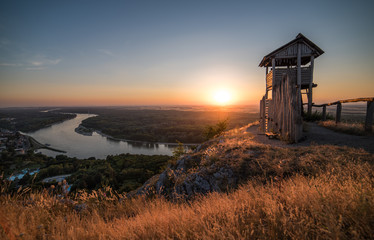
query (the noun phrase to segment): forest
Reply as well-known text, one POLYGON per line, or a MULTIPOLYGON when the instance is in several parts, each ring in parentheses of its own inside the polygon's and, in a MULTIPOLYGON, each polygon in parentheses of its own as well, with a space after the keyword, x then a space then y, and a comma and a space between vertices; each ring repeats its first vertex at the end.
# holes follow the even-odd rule
MULTIPOLYGON (((83 126, 92 130, 97 130, 104 134, 120 139, 140 141, 176 143, 177 141, 185 143, 199 143, 204 141, 204 131, 207 127, 215 124, 220 121, 227 120, 229 129, 243 126, 258 119, 258 113, 238 112, 228 110, 224 111, 215 110, 201 111, 192 110, 187 111, 175 110, 172 109, 168 110, 142 109, 132 108, 93 108, 88 112, 97 114, 98 116, 86 119, 82 123, 83 126)), ((63 111, 72 112, 87 113, 88 109, 79 108, 63 109, 63 111)))
POLYGON ((0 110, 0 128, 2 128, 14 131, 31 132, 51 125, 60 122, 73 118, 77 115, 73 114, 63 114, 59 112, 49 111, 43 111, 42 112, 43 108, 4 108, 0 110))
POLYGON ((151 156, 145 155, 134 155, 128 154, 110 155, 105 159, 94 159, 96 158, 83 159, 71 158, 64 155, 59 155, 54 158, 37 153, 30 152, 25 155, 11 156, 3 154, 0 158, 0 171, 6 177, 10 176, 13 172, 16 173, 24 169, 39 169, 38 173, 34 175, 29 175, 28 173, 21 178, 12 182, 12 187, 15 191, 19 186, 30 187, 33 189, 39 189, 48 188, 52 185, 57 185, 54 181, 47 183, 41 181, 48 177, 67 174, 72 174, 66 180, 71 186, 71 192, 84 189, 89 190, 96 190, 110 185, 114 191, 121 192, 128 192, 134 190, 142 185, 147 180, 153 176, 162 172, 175 158, 170 156, 160 155, 155 155, 151 156))

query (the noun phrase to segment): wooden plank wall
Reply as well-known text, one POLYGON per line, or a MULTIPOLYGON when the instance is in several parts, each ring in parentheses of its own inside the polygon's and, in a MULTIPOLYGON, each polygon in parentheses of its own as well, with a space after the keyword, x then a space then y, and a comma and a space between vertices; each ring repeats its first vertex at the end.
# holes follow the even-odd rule
MULTIPOLYGON (((276 68, 275 75, 275 80, 276 82, 280 82, 282 79, 283 75, 288 74, 296 77, 297 71, 297 69, 295 68, 288 69, 284 68, 276 68)), ((310 67, 302 67, 301 70, 301 84, 310 86, 309 85, 312 80, 311 78, 312 76, 310 67)), ((272 79, 273 71, 271 71, 267 74, 266 79, 267 90, 272 88, 272 79)))
POLYGON ((272 106, 269 115, 272 118, 271 129, 273 132, 279 134, 281 139, 291 143, 299 141, 302 136, 302 127, 301 106, 300 99, 298 96, 296 81, 296 76, 290 71, 288 71, 287 74, 283 75, 281 81, 276 81, 273 87, 273 93, 272 106))

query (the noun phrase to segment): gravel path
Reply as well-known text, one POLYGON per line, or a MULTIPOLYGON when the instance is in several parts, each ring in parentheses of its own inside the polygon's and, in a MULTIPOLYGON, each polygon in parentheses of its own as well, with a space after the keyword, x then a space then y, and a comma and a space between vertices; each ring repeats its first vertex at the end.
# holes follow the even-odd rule
POLYGON ((247 132, 251 132, 254 136, 254 140, 261 143, 279 147, 296 147, 300 146, 321 145, 330 145, 347 146, 357 148, 362 148, 370 153, 374 153, 374 136, 358 136, 335 132, 329 129, 319 126, 315 123, 307 123, 307 132, 304 133, 305 139, 298 143, 294 144, 288 144, 284 142, 277 139, 270 139, 265 135, 258 130, 259 125, 252 126, 247 128, 247 132))

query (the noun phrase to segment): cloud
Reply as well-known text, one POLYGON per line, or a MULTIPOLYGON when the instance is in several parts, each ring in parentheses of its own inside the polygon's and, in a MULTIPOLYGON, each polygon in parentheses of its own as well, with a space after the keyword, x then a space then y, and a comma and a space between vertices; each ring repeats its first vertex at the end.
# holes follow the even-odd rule
POLYGON ((114 54, 110 51, 106 49, 98 49, 99 52, 106 55, 110 56, 114 56, 114 54))
POLYGON ((43 70, 46 68, 42 67, 28 67, 30 68, 26 68, 26 70, 33 70, 31 71, 39 70, 43 70))
POLYGON ((56 65, 61 62, 61 59, 49 59, 44 56, 40 56, 36 59, 38 60, 31 61, 28 63, 29 67, 26 68, 26 70, 44 70, 47 66, 56 65))
POLYGON ((0 63, 0 66, 9 66, 13 67, 18 66, 22 66, 22 64, 12 63, 0 63))
POLYGON ((26 61, 22 61, 17 63, 7 62, 0 62, 0 67, 25 67, 26 70, 42 70, 48 67, 49 66, 51 66, 59 64, 62 60, 59 58, 55 59, 51 59, 44 56, 37 56, 32 60, 26 61))
POLYGON ((31 62, 31 65, 36 66, 42 66, 43 64, 43 62, 35 61, 31 62))
POLYGON ((51 60, 53 59, 47 59, 46 58, 39 60, 35 61, 31 61, 31 65, 34 66, 39 66, 54 65, 59 64, 57 63, 61 62, 61 59, 57 59, 51 60))

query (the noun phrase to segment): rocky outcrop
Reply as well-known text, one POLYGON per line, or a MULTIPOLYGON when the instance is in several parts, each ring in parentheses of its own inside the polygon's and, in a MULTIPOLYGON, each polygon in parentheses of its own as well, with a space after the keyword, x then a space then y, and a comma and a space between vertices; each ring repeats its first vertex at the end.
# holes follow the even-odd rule
POLYGON ((188 199, 196 195, 209 193, 213 191, 220 192, 236 187, 238 182, 238 175, 235 175, 234 172, 229 165, 219 167, 214 165, 208 166, 197 166, 201 160, 199 155, 186 155, 179 160, 175 166, 171 166, 158 176, 147 181, 136 193, 137 195, 142 194, 149 194, 153 193, 175 199, 180 198, 188 199))
POLYGON ((243 166, 247 160, 256 155, 258 151, 251 149, 250 139, 246 134, 242 139, 239 137, 232 138, 225 136, 220 137, 198 146, 195 151, 182 156, 174 165, 170 165, 166 170, 159 175, 154 177, 149 180, 140 188, 130 195, 151 195, 155 194, 164 196, 171 199, 179 199, 177 198, 189 199, 197 195, 204 194, 211 192, 224 192, 236 188, 244 180, 242 172, 243 166))

